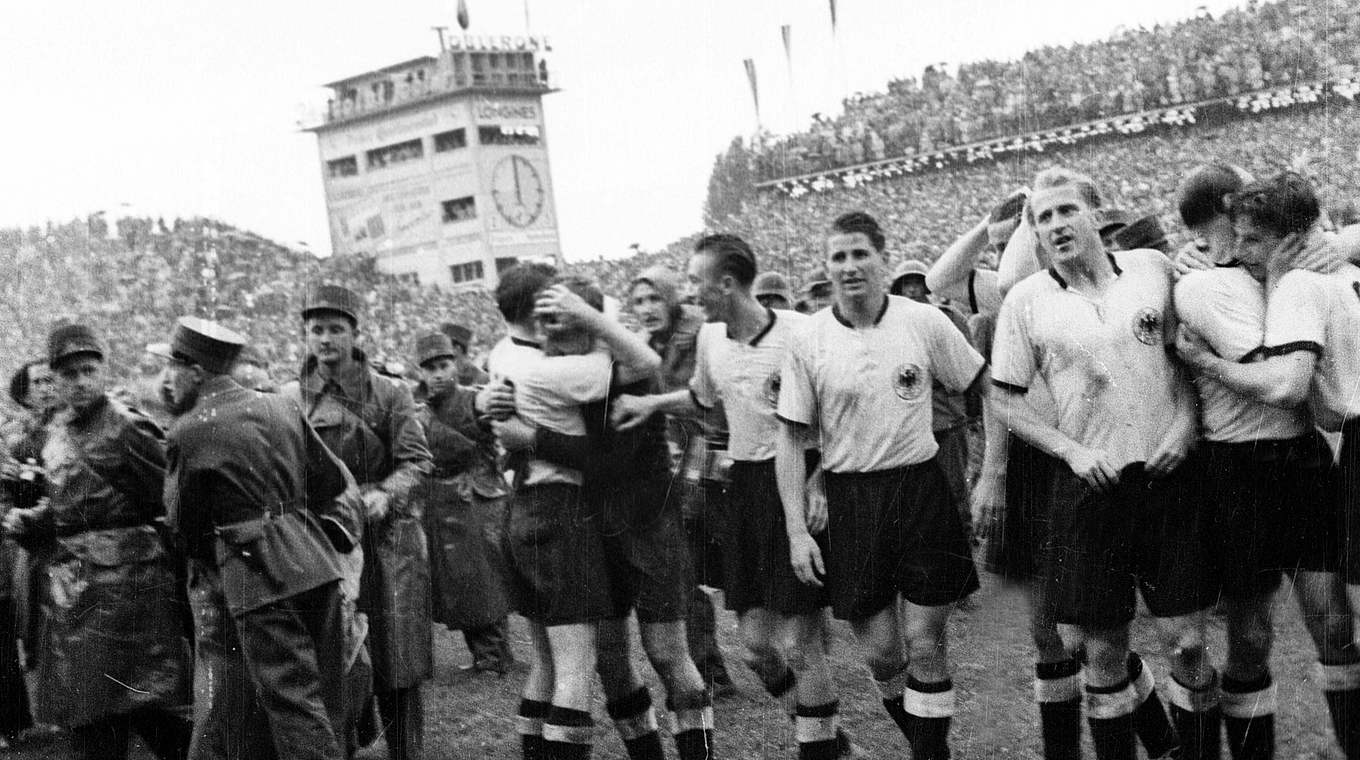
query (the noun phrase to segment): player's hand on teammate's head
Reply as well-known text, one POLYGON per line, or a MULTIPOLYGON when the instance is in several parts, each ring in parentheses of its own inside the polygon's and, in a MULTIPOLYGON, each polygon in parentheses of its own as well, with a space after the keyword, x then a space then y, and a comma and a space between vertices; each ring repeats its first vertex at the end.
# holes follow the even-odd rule
POLYGON ((542 291, 536 299, 534 313, 547 333, 551 334, 563 331, 587 326, 602 314, 564 284, 556 284, 542 291))
POLYGON ((1172 259, 1175 274, 1177 278, 1191 272, 1212 269, 1216 264, 1207 248, 1201 248, 1200 244, 1192 241, 1178 249, 1172 259))

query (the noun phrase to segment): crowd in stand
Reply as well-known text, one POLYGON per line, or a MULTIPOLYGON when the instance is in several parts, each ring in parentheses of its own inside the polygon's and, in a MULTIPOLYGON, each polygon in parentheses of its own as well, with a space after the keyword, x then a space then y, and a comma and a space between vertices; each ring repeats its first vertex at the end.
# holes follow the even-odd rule
POLYGON ((753 140, 757 177, 770 179, 918 153, 1150 109, 1231 96, 1264 88, 1355 75, 1360 58, 1360 2, 1290 1, 1236 7, 1215 18, 1205 13, 1178 23, 1118 31, 1110 38, 1093 43, 1036 48, 1013 61, 987 60, 962 64, 952 73, 943 65, 927 67, 921 76, 892 80, 882 93, 856 95, 844 101, 844 114, 835 118, 816 116, 808 131, 784 137, 762 134, 753 140))
MULTIPOLYGON (((410 364, 409 348, 431 314, 472 327, 474 356, 492 345, 505 330, 489 296, 479 289, 449 293, 377 272, 372 259, 353 257, 318 258, 207 218, 169 223, 147 218, 122 218, 113 229, 99 217, 42 227, 0 230, 0 259, 14 275, 2 284, 9 313, 0 322, 0 343, 15 366, 36 351, 49 324, 58 320, 91 319, 107 326, 113 356, 134 362, 148 334, 161 334, 179 313, 212 316, 249 336, 263 348, 277 382, 289 379, 303 358, 302 338, 291 316, 309 282, 337 282, 365 295, 374 317, 364 338, 374 358, 410 364)), ((807 284, 820 264, 816 223, 840 207, 873 208, 889 232, 888 247, 899 258, 933 260, 950 243, 960 224, 985 214, 984 201, 998 187, 1019 186, 1038 169, 1059 162, 1096 176, 1128 177, 1110 188, 1118 208, 1165 217, 1163 227, 1172 229, 1169 204, 1179 168, 1203 155, 1218 155, 1251 169, 1293 164, 1314 178, 1338 222, 1355 217, 1360 185, 1360 127, 1351 108, 1265 115, 1216 127, 1196 125, 1165 135, 1138 136, 1107 142, 1099 148, 976 164, 956 171, 903 177, 830 193, 815 193, 796 200, 776 193, 759 193, 723 225, 739 233, 798 288, 807 284)), ((597 279, 606 293, 623 293, 639 271, 657 264, 680 270, 695 240, 691 235, 663 249, 624 259, 574 262, 572 269, 597 279)), ((136 365, 116 366, 120 378, 135 380, 136 365)))
POLYGON ((292 378, 304 357, 303 338, 294 316, 307 285, 323 281, 341 284, 365 295, 374 318, 363 339, 372 357, 380 361, 411 364, 409 352, 415 336, 435 313, 473 328, 479 348, 488 347, 504 330, 488 295, 481 290, 452 294, 377 272, 372 258, 334 257, 323 260, 211 219, 176 220, 171 224, 147 218, 123 218, 114 227, 97 217, 33 228, 0 230, 0 258, 12 276, 3 283, 7 313, 0 321, 0 342, 12 366, 38 354, 47 329, 55 322, 84 320, 104 326, 116 376, 130 383, 138 377, 136 362, 149 335, 164 334, 178 315, 193 314, 214 318, 249 336, 263 351, 277 383, 292 378))
MULTIPOLYGON (((1176 230, 1170 200, 1183 167, 1209 154, 1262 173, 1271 167, 1291 164, 1314 179, 1337 224, 1355 220, 1360 199, 1360 122, 1354 108, 1267 114, 1218 126, 1195 125, 1162 135, 1137 136, 1103 143, 1099 148, 1020 156, 997 162, 981 162, 953 171, 907 176, 827 193, 811 193, 795 200, 781 193, 758 193, 747 201, 743 212, 721 223, 750 242, 772 268, 786 275, 798 288, 806 285, 822 263, 818 244, 818 221, 843 208, 868 208, 877 213, 888 233, 888 248, 898 258, 931 260, 941 254, 958 233, 959 225, 980 218, 987 210, 985 201, 999 188, 1023 186, 1039 169, 1058 163, 1090 175, 1121 178, 1108 188, 1116 207, 1141 215, 1160 215, 1165 230, 1176 230)), ((694 240, 685 237, 660 251, 644 253, 623 261, 602 261, 576 265, 601 281, 607 292, 617 292, 642 270, 654 264, 681 268, 694 240)))

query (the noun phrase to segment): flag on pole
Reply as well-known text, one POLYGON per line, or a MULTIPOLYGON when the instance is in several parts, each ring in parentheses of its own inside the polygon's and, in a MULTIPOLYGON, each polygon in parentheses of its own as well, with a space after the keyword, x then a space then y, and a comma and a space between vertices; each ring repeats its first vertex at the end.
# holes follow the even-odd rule
POLYGON ((760 119, 760 114, 758 90, 756 70, 754 60, 749 58, 743 60, 751 91, 757 119, 758 123, 760 119))
POLYGON ((459 0, 456 15, 457 21, 462 30, 466 31, 469 26, 469 14, 466 0, 459 0))
POLYGON ((836 0, 829 0, 830 16, 831 26, 833 35, 835 34, 837 25, 837 5, 836 0))
POLYGON ((792 78, 791 57, 791 26, 787 24, 781 26, 781 32, 786 60, 786 64, 792 78))

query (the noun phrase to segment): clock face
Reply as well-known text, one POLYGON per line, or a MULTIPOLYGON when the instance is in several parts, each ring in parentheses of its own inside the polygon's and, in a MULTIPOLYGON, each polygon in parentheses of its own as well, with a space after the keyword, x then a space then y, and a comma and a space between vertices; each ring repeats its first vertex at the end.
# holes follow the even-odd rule
POLYGON ((491 195, 498 213, 509 223, 517 227, 526 227, 534 222, 543 211, 546 195, 542 180, 534 166, 523 156, 511 155, 502 159, 494 166, 491 179, 491 195))

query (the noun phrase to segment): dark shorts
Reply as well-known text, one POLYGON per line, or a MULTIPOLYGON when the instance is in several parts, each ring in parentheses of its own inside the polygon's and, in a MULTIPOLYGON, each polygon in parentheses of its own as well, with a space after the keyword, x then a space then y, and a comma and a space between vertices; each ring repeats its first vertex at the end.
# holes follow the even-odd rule
POLYGON ((586 623, 606 619, 614 615, 599 519, 583 506, 579 487, 563 484, 520 486, 511 497, 506 517, 505 541, 510 587, 516 610, 527 619, 546 626, 586 623))
POLYGON ((953 427, 932 432, 939 448, 936 457, 949 487, 950 497, 966 528, 971 525, 971 514, 967 476, 969 450, 967 421, 964 421, 953 427))
POLYGON ((728 497, 726 483, 714 480, 684 481, 685 492, 682 514, 696 584, 722 589, 725 585, 722 540, 728 497))
POLYGON ((1335 535, 1340 542, 1341 561, 1343 576, 1348 584, 1360 584, 1360 417, 1349 421, 1343 427, 1343 439, 1339 464, 1335 471, 1334 485, 1336 490, 1334 501, 1335 535))
MULTIPOLYGON (((725 607, 740 614, 754 608, 760 608, 787 615, 813 614, 827 605, 825 589, 803 584, 794 574, 789 555, 789 546, 782 503, 778 490, 773 460, 760 462, 733 462, 728 503, 723 533, 725 573, 728 584, 725 590, 725 607)), ((825 557, 827 547, 825 531, 816 538, 825 557)))
POLYGON ((1215 601, 1218 584, 1212 577, 1204 533, 1210 512, 1203 502, 1205 470, 1203 460, 1195 453, 1166 479, 1148 479, 1141 462, 1123 468, 1119 484, 1109 493, 1099 494, 1064 467, 1055 475, 1052 532, 1048 554, 1053 566, 1058 622, 1096 628, 1109 628, 1127 624, 1135 617, 1135 588, 1141 589, 1145 603, 1154 616, 1167 617, 1187 614, 1208 608, 1215 601))
POLYGON ((1270 593, 1279 587, 1283 572, 1296 570, 1337 571, 1339 556, 1335 550, 1334 503, 1329 497, 1331 450, 1320 434, 1314 433, 1294 439, 1229 443, 1207 442, 1203 445, 1206 483, 1206 504, 1211 513, 1207 538, 1212 570, 1222 583, 1222 594, 1231 598, 1242 598, 1270 593))
POLYGON ((612 592, 612 617, 624 617, 635 610, 640 623, 672 622, 685 619, 688 600, 694 583, 688 544, 682 522, 680 500, 671 493, 671 479, 667 477, 611 490, 600 499, 597 509, 601 517, 606 567, 612 592))
POLYGON ((889 470, 864 473, 825 473, 829 518, 826 586, 835 618, 849 620, 865 619, 894 603, 899 594, 914 605, 937 606, 960 601, 980 587, 963 525, 952 503, 945 477, 933 458, 927 462, 889 470))
POLYGON ((1016 436, 1009 436, 1004 512, 999 528, 987 542, 984 557, 984 566, 987 571, 1012 580, 1042 580, 1044 567, 1043 550, 1050 535, 1054 474, 1063 463, 1016 436))

